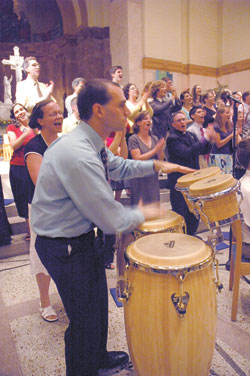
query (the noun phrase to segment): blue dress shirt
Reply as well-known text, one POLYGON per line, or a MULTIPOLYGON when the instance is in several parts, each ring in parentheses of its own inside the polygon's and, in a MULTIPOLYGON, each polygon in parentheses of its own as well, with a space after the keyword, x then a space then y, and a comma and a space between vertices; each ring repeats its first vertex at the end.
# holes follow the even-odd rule
MULTIPOLYGON (((41 236, 56 237, 75 237, 88 232, 96 225, 105 233, 130 232, 145 220, 141 211, 136 208, 125 207, 114 199, 113 192, 105 177, 105 170, 100 156, 100 152, 104 145, 100 136, 86 122, 81 122, 72 132, 56 140, 46 151, 41 166, 32 203, 31 218, 32 227, 35 233, 41 236)), ((128 160, 115 156, 107 148, 109 176, 113 180, 119 180, 145 176, 154 174, 153 161, 140 161, 128 160)))

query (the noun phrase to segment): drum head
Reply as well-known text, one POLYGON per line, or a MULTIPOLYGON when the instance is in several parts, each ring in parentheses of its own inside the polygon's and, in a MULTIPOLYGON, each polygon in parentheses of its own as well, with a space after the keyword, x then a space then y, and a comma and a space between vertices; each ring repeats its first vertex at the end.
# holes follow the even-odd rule
POLYGON ((214 176, 207 179, 204 179, 195 183, 190 186, 189 191, 191 196, 198 197, 206 196, 215 193, 223 191, 231 188, 235 186, 237 182, 237 180, 233 178, 234 177, 230 174, 221 174, 223 175, 214 176))
POLYGON ((181 223, 182 219, 182 217, 173 211, 169 210, 168 210, 165 217, 149 221, 146 221, 137 229, 143 232, 159 232, 163 230, 168 229, 181 223))
POLYGON ((210 167, 198 170, 192 173, 181 176, 177 181, 177 182, 176 186, 180 188, 184 188, 188 187, 192 184, 202 179, 205 179, 211 177, 209 176, 220 175, 221 173, 221 171, 219 167, 213 166, 215 167, 210 167))
POLYGON ((212 258, 213 250, 203 241, 195 237, 178 233, 162 233, 160 234, 155 234, 146 236, 139 239, 134 242, 127 248, 126 257, 135 264, 147 266, 150 268, 159 269, 179 269, 188 268, 201 263, 212 258))

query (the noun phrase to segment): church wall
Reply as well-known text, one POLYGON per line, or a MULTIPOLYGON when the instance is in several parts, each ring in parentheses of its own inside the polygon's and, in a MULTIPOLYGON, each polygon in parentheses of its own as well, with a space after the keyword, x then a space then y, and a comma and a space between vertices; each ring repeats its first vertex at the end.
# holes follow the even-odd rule
MULTIPOLYGON (((20 55, 26 57, 31 56, 35 56, 41 65, 41 73, 38 81, 47 83, 51 80, 55 82, 55 86, 53 94, 63 110, 63 96, 71 94, 72 90, 71 84, 73 79, 81 76, 87 79, 95 77, 104 77, 105 73, 109 67, 111 63, 109 44, 109 32, 108 28, 85 28, 74 36, 65 36, 49 42, 37 43, 32 44, 28 43, 19 44, 20 51, 20 55)), ((8 76, 13 75, 12 92, 12 99, 14 102, 15 96, 15 72, 10 70, 10 68, 0 63, 0 79, 2 80, 4 75, 8 76)), ((0 56, 0 60, 5 59, 9 59, 9 55, 13 55, 13 48, 16 44, 8 43, 1 43, 0 56)), ((3 86, 0 84, 0 100, 3 100, 3 86)))
POLYGON ((249 0, 157 0, 144 0, 144 57, 143 64, 145 81, 154 80, 156 76, 156 70, 173 72, 173 79, 178 91, 198 83, 204 88, 217 87, 217 80, 233 89, 245 90, 249 89, 248 80, 250 69, 250 55, 247 40, 250 30, 250 11, 249 0))
POLYGON ((86 6, 87 6, 88 20, 88 26, 91 27, 105 27, 109 26, 110 22, 110 0, 85 0, 86 6))

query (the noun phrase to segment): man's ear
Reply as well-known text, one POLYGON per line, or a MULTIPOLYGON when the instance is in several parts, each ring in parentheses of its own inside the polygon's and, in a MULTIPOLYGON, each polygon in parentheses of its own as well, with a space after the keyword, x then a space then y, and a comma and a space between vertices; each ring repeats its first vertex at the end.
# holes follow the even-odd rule
POLYGON ((94 115, 98 118, 99 118, 103 117, 104 113, 104 109, 102 105, 98 103, 95 103, 92 107, 92 111, 93 115, 94 115))

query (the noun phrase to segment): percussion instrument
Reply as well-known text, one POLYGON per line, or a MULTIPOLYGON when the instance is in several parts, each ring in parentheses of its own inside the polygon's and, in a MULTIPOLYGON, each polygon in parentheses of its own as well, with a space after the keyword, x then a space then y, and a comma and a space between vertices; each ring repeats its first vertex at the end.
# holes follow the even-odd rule
POLYGON ((184 218, 180 215, 173 211, 169 210, 168 209, 166 214, 163 218, 147 221, 142 224, 134 231, 136 239, 141 237, 147 235, 158 233, 167 232, 182 233, 186 233, 186 226, 184 218))
MULTIPOLYGON (((154 220, 147 221, 140 225, 133 233, 127 234, 117 234, 116 238, 117 260, 116 258, 117 281, 117 289, 124 291, 124 278, 125 270, 126 266, 124 256, 125 251, 128 245, 135 240, 146 235, 161 233, 175 232, 180 233, 186 233, 186 226, 184 218, 180 215, 171 210, 167 210, 166 214, 163 218, 159 218, 154 220)), ((122 293, 118 292, 118 296, 122 293)))
POLYGON ((213 249, 200 239, 179 233, 161 233, 140 238, 128 246, 125 256, 127 265, 125 274, 124 307, 125 323, 128 346, 133 365, 138 376, 205 376, 209 374, 215 344, 216 324, 216 290, 212 271, 213 267, 214 253, 213 249))
POLYGON ((223 175, 214 176, 204 179, 193 184, 189 188, 189 192, 188 199, 193 201, 195 207, 199 213, 202 221, 207 225, 216 222, 220 225, 230 223, 237 219, 240 211, 236 193, 239 192, 239 182, 230 174, 221 174, 223 175))
POLYGON ((213 166, 215 167, 209 167, 198 170, 192 173, 181 176, 177 181, 176 186, 175 185, 176 190, 181 192, 184 198, 190 212, 198 216, 198 213, 192 201, 188 200, 189 187, 196 182, 210 177, 213 176, 219 175, 221 174, 221 170, 217 167, 213 166))

